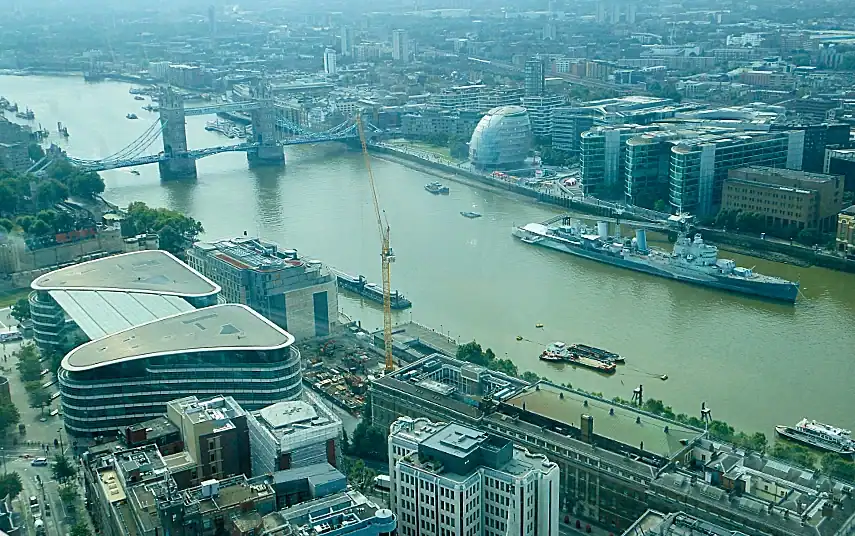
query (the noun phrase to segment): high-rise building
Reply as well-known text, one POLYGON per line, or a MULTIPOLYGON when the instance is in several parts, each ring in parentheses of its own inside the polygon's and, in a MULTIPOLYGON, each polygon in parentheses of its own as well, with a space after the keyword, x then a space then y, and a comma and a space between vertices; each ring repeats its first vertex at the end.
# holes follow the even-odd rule
POLYGON ((594 126, 597 115, 595 111, 587 108, 558 107, 553 110, 552 117, 552 148, 578 158, 580 151, 582 133, 588 131, 594 126))
POLYGON ((338 316, 337 288, 335 278, 322 262, 299 257, 296 250, 281 250, 277 244, 254 238, 240 237, 235 239, 212 242, 197 242, 188 252, 188 263, 202 274, 206 274, 215 281, 221 281, 221 296, 228 302, 245 304, 251 307, 299 339, 329 335, 336 323, 338 316))
POLYGON ((324 53, 323 58, 324 67, 324 71, 326 75, 335 75, 337 71, 336 58, 336 50, 329 48, 327 48, 324 53))
POLYGON ((525 77, 524 83, 525 97, 541 96, 544 94, 545 82, 545 64, 542 59, 533 58, 525 62, 524 73, 525 77))
POLYGON ((209 32, 211 36, 215 36, 217 32, 216 6, 210 5, 208 8, 208 16, 209 32))
POLYGON ((595 127, 581 135, 581 179, 583 191, 587 195, 597 195, 609 197, 622 197, 625 189, 625 175, 626 141, 633 137, 644 132, 659 130, 656 126, 625 125, 623 126, 609 126, 595 127))
POLYGON ((341 29, 340 44, 340 51, 342 56, 349 57, 353 55, 353 48, 355 44, 354 39, 355 39, 353 27, 346 26, 341 29))
POLYGON ((714 215, 721 203, 723 184, 730 169, 751 165, 796 169, 801 169, 804 150, 804 131, 783 131, 766 133, 748 132, 733 134, 709 134, 686 140, 682 140, 671 149, 669 185, 669 201, 675 213, 691 213, 702 217, 714 215))
POLYGON ((409 39, 406 31, 402 29, 397 29, 393 31, 392 38, 392 52, 393 60, 404 63, 408 63, 410 60, 409 39))
POLYGON ((508 534, 527 536, 558 534, 558 507, 559 467, 545 457, 515 446, 511 441, 457 424, 435 423, 428 420, 403 417, 392 423, 388 442, 390 465, 390 504, 399 521, 399 533, 403 536, 483 535, 488 536, 504 536, 508 534))

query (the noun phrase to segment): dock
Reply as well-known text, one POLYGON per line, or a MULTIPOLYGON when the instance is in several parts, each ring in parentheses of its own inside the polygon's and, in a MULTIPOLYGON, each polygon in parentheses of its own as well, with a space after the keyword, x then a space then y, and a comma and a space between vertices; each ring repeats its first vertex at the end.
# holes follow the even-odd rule
MULTIPOLYGON (((441 353, 451 357, 456 357, 458 345, 456 341, 444 334, 415 322, 409 322, 404 324, 400 324, 393 327, 393 355, 402 361, 410 363, 434 353, 441 353)), ((371 334, 375 347, 383 348, 383 331, 379 330, 371 334)))

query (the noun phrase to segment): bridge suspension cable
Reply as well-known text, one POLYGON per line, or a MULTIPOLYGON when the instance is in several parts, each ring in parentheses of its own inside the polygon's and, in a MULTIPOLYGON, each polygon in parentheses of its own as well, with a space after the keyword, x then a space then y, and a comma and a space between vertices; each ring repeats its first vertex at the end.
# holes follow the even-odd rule
POLYGON ((139 156, 155 142, 160 136, 165 125, 160 123, 160 121, 156 121, 149 126, 138 138, 125 147, 109 156, 99 159, 84 159, 70 158, 69 160, 73 163, 84 166, 88 164, 101 163, 112 163, 135 158, 139 156))

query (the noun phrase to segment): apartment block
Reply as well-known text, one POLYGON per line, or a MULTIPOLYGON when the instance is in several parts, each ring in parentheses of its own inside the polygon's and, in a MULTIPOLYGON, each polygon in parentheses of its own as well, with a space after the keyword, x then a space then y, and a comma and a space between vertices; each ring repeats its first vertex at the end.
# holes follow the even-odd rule
POLYGON ((836 240, 837 250, 845 253, 849 255, 855 254, 855 204, 841 211, 838 217, 838 222, 836 240))
POLYGON ((598 115, 592 108, 561 106, 554 109, 552 115, 552 148, 578 157, 581 149, 581 135, 592 128, 597 120, 598 115))
POLYGON ((457 536, 554 535, 558 535, 558 496, 559 468, 542 455, 533 455, 524 449, 515 447, 511 441, 456 424, 435 423, 425 419, 412 419, 404 417, 391 424, 389 442, 391 492, 389 501, 399 521, 399 533, 405 536, 457 536))
POLYGON ((547 137, 552 136, 553 130, 553 115, 555 110, 564 103, 564 97, 557 95, 540 95, 536 96, 527 96, 523 98, 522 103, 527 110, 530 118, 532 135, 536 137, 547 137))
POLYGON ((721 210, 739 210, 761 214, 765 217, 768 225, 782 228, 807 229, 822 232, 836 232, 838 215, 842 207, 842 201, 844 181, 842 176, 828 175, 791 170, 755 166, 730 170, 723 186, 721 210))

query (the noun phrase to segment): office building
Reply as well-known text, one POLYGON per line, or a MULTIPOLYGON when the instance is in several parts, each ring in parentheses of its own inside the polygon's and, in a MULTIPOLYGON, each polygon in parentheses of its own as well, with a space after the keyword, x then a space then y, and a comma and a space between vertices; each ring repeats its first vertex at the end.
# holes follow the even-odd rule
POLYGON ((369 500, 357 491, 351 490, 326 497, 304 502, 270 514, 264 518, 265 536, 394 536, 401 533, 397 530, 397 519, 392 511, 369 500))
POLYGON ((480 120, 471 137, 469 158, 472 164, 481 169, 495 169, 510 170, 522 168, 531 146, 531 127, 530 120, 525 108, 518 106, 506 106, 492 109, 480 120))
POLYGON ((35 341, 41 349, 65 352, 84 342, 101 338, 135 326, 217 303, 220 287, 167 252, 160 250, 147 250, 106 257, 74 265, 47 273, 33 280, 29 299, 35 341))
POLYGON ((541 59, 534 58, 525 62, 524 73, 524 93, 526 97, 543 96, 545 89, 545 62, 541 59))
POLYGON ((457 424, 435 423, 428 420, 403 417, 392 423, 388 442, 389 448, 391 490, 390 504, 399 522, 399 533, 403 536, 433 535, 440 536, 465 535, 504 536, 510 534, 529 536, 558 534, 558 504, 559 468, 542 455, 535 455, 505 439, 457 424))
POLYGON ((823 172, 827 174, 844 175, 844 189, 847 191, 855 191, 855 149, 835 148, 827 148, 825 154, 823 172))
POLYGON ((308 501, 343 492, 348 488, 347 478, 333 466, 327 463, 319 463, 296 468, 277 471, 263 475, 266 479, 270 480, 277 497, 277 508, 285 508, 308 501))
POLYGON ((237 403, 251 411, 282 401, 298 399, 302 391, 300 354, 293 344, 295 338, 245 305, 223 304, 185 312, 126 329, 79 346, 67 354, 62 362, 58 377, 66 429, 73 435, 103 435, 137 422, 165 414, 167 402, 183 396, 196 395, 202 397, 233 396, 237 403))
POLYGON ((721 210, 741 211, 756 213, 765 217, 767 225, 771 227, 814 230, 823 233, 836 231, 838 214, 842 207, 843 185, 843 177, 800 171, 754 166, 744 168, 730 169, 723 186, 721 210))
POLYGON ((263 531, 262 517, 275 511, 276 499, 272 486, 264 480, 249 481, 243 474, 220 480, 210 479, 195 487, 181 490, 172 477, 168 463, 152 445, 140 448, 85 456, 82 463, 84 483, 92 517, 101 534, 108 536, 157 536, 163 534, 182 536, 213 536, 219 534, 231 534, 237 536, 250 536, 263 531))
POLYGON ((855 204, 842 210, 838 216, 838 224, 836 238, 836 249, 841 252, 847 255, 855 255, 855 204))
POLYGON ((582 187, 585 194, 613 198, 622 198, 625 190, 625 167, 627 140, 642 133, 658 130, 656 126, 626 125, 624 126, 596 126, 581 135, 580 151, 581 159, 581 177, 582 187))
POLYGON ((296 250, 289 249, 281 250, 277 244, 255 238, 242 237, 212 242, 197 242, 188 252, 188 263, 198 271, 222 285, 222 298, 228 302, 248 305, 300 340, 330 335, 337 323, 338 307, 336 280, 327 267, 318 261, 299 257, 296 250))
POLYGON ((252 412, 248 416, 250 442, 252 450, 252 470, 254 476, 295 468, 299 468, 321 463, 328 463, 334 467, 341 467, 341 446, 343 431, 342 423, 338 416, 312 393, 308 390, 303 393, 303 400, 279 402, 252 412))
POLYGON ((523 98, 522 103, 523 107, 527 109, 531 124, 532 135, 536 137, 548 137, 553 135, 553 115, 555 110, 564 103, 564 98, 559 95, 541 95, 539 96, 527 96, 523 98))
POLYGON ((692 516, 724 522, 730 530, 741 530, 747 534, 774 534, 790 536, 845 536, 855 521, 855 506, 850 487, 823 474, 705 439, 703 430, 623 404, 545 382, 530 387, 525 384, 483 385, 482 391, 463 390, 457 372, 467 365, 441 355, 430 356, 372 382, 370 399, 373 423, 387 427, 399 416, 452 422, 509 440, 533 453, 545 454, 560 470, 560 516, 571 515, 590 519, 620 535, 650 508, 664 512, 684 511, 692 516), (777 489, 774 495, 765 490, 777 489))
POLYGON ((481 114, 471 111, 454 111, 439 109, 431 107, 425 107, 419 111, 402 114, 401 119, 401 134, 408 139, 430 139, 439 136, 455 137, 464 140, 469 140, 482 116, 481 114))
POLYGON ((201 401, 196 395, 169 401, 166 405, 166 418, 181 431, 184 448, 196 466, 195 474, 189 474, 187 482, 178 482, 179 487, 184 488, 200 485, 204 480, 219 479, 239 474, 251 477, 252 473, 250 459, 250 445, 246 411, 230 396, 219 396, 201 401))
POLYGON ((337 75, 336 54, 336 50, 328 48, 324 52, 323 59, 324 69, 324 73, 329 76, 337 75))
POLYGON ((354 28, 347 26, 341 29, 340 44, 340 51, 342 56, 347 57, 352 56, 355 43, 354 28))
POLYGON ((675 213, 690 213, 703 217, 714 215, 721 205, 722 187, 729 169, 751 165, 801 170, 804 144, 804 131, 784 131, 765 133, 747 132, 736 134, 710 134, 682 140, 672 148, 669 183, 669 201, 675 213))
POLYGON ((566 107, 562 106, 554 109, 552 115, 552 149, 561 151, 575 157, 579 157, 581 146, 581 135, 593 127, 596 120, 596 115, 593 110, 586 108, 566 107))
POLYGON ((392 38, 392 54, 393 60, 403 63, 409 63, 410 59, 409 39, 406 31, 402 29, 397 29, 393 31, 392 38))
POLYGON ((819 173, 824 173, 825 153, 828 147, 847 148, 852 146, 850 139, 850 128, 849 124, 835 123, 831 124, 827 123, 812 124, 785 122, 772 123, 771 131, 783 130, 804 131, 804 149, 802 163, 802 170, 819 173))
POLYGON ((625 201, 630 204, 652 208, 656 201, 668 199, 668 180, 670 167, 671 149, 674 143, 691 134, 687 132, 667 131, 652 131, 633 136, 626 140, 625 178, 625 201))

